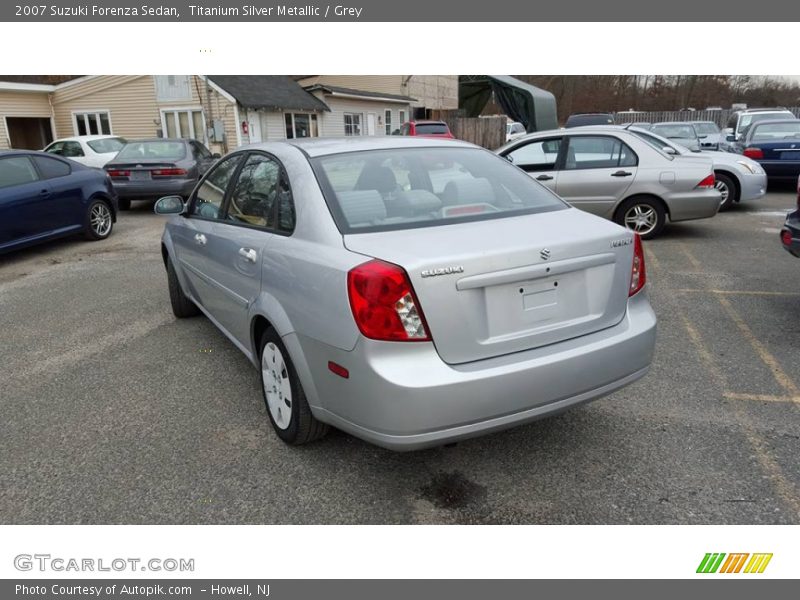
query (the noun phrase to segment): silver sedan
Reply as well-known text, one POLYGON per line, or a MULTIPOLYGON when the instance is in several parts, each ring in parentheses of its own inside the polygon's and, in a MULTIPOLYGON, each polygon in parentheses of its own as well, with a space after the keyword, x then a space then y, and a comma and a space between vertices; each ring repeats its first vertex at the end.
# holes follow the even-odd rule
POLYGON ((178 318, 204 313, 259 369, 267 412, 277 435, 288 444, 300 444, 322 437, 329 425, 392 449, 416 449, 480 435, 551 415, 610 393, 646 375, 654 350, 656 321, 647 296, 644 255, 640 238, 619 226, 570 207, 557 196, 493 153, 462 142, 415 138, 322 138, 258 144, 234 151, 211 168, 185 204, 178 196, 160 198, 155 207, 158 214, 174 214, 166 224, 161 245, 173 311, 178 318))
POLYGON ((716 183, 711 158, 689 158, 671 153, 652 145, 630 131, 615 126, 595 126, 533 133, 507 144, 495 151, 576 207, 612 220, 637 232, 645 239, 656 237, 663 229, 668 219, 673 222, 712 217, 720 210, 721 194, 715 188, 716 183))

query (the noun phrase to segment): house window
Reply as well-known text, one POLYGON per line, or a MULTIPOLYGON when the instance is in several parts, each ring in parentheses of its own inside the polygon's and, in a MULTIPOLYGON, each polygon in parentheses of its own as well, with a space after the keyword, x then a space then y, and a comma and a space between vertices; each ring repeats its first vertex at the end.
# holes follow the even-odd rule
POLYGON ((401 125, 406 122, 406 111, 402 110, 400 111, 399 112, 399 125, 401 125))
POLYGON ((319 137, 317 114, 298 113, 285 113, 286 137, 288 139, 311 137, 319 137))
POLYGON ((186 75, 160 75, 154 77, 156 85, 156 93, 158 101, 186 101, 191 99, 190 76, 186 75))
POLYGON ((344 113, 344 127, 346 136, 358 136, 362 135, 361 120, 362 115, 357 113, 344 113))
POLYGON ((179 109, 177 110, 162 110, 162 128, 161 135, 165 138, 190 138, 205 142, 205 121, 202 109, 179 109))
POLYGON ((385 109, 385 135, 392 135, 392 111, 389 109, 385 109))
POLYGON ((74 128, 76 135, 96 135, 100 134, 109 135, 112 133, 109 113, 106 111, 99 111, 95 112, 87 112, 73 113, 74 123, 74 128))

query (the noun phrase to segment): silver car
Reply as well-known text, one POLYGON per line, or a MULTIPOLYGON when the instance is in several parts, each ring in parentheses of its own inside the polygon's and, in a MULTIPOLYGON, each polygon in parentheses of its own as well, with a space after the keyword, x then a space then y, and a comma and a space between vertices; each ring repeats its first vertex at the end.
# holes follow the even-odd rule
POLYGON ((653 124, 649 129, 651 131, 684 146, 693 151, 700 151, 702 147, 701 135, 698 131, 694 124, 687 122, 662 122, 653 124))
POLYGON ((577 128, 533 133, 505 145, 496 151, 576 207, 612 220, 637 232, 645 239, 656 237, 663 229, 667 221, 680 221, 713 217, 719 209, 721 195, 716 189, 711 158, 688 159, 680 155, 671 154, 650 144, 631 132, 616 126, 590 126, 577 128))
POLYGON ((460 141, 390 137, 292 140, 243 147, 220 160, 200 182, 185 205, 179 197, 164 197, 156 203, 156 213, 173 214, 164 228, 162 250, 173 311, 178 318, 203 313, 259 368, 268 415, 278 436, 289 444, 301 444, 321 437, 330 425, 387 448, 410 450, 468 438, 554 414, 614 391, 646 375, 653 356, 656 322, 645 288, 646 274, 641 238, 614 224, 573 208, 495 154, 460 141))

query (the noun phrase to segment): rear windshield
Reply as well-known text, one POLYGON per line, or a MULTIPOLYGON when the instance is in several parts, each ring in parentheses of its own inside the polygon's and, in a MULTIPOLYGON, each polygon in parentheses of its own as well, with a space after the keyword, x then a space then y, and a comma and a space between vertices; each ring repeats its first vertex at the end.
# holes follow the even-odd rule
POLYGON ((777 111, 775 112, 754 113, 742 115, 739 124, 739 130, 741 131, 753 124, 761 121, 783 119, 791 119, 796 117, 789 111, 777 111))
POLYGON ((146 159, 151 158, 169 160, 178 160, 183 158, 187 155, 184 142, 170 141, 148 141, 146 142, 133 142, 126 144, 116 157, 118 159, 146 159))
POLYGON ((105 153, 117 153, 125 145, 126 141, 122 138, 107 138, 89 141, 86 143, 94 152, 102 154, 105 153))
POLYGON ((566 209, 567 205, 551 192, 506 160, 484 150, 469 148, 410 148, 346 153, 315 158, 311 161, 339 230, 343 233, 356 233, 405 229, 442 225, 466 221, 477 221, 566 209))
POLYGON ((653 132, 668 138, 687 139, 692 139, 697 137, 695 130, 691 125, 660 125, 656 124, 651 129, 653 132))
POLYGON ((697 132, 704 135, 713 134, 719 133, 719 128, 713 123, 709 123, 704 122, 700 123, 695 123, 694 126, 697 132))
POLYGON ((800 120, 792 122, 766 123, 754 126, 750 141, 777 141, 785 139, 797 139, 800 135, 800 120))
POLYGON ((448 128, 446 124, 442 123, 421 123, 416 125, 415 129, 418 135, 444 134, 448 133, 448 128))
POLYGON ((565 127, 571 127, 595 125, 600 125, 613 124, 614 120, 610 115, 604 114, 594 114, 590 115, 573 115, 568 118, 565 124, 565 127))

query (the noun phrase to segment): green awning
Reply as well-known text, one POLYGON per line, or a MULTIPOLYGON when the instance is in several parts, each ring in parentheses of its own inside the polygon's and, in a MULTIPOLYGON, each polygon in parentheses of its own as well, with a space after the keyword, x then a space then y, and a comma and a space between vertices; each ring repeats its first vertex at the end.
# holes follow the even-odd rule
POLYGON ((552 93, 509 76, 466 75, 459 77, 459 108, 464 111, 467 117, 479 117, 493 93, 496 101, 510 118, 523 124, 528 133, 557 128, 556 100, 552 93))

